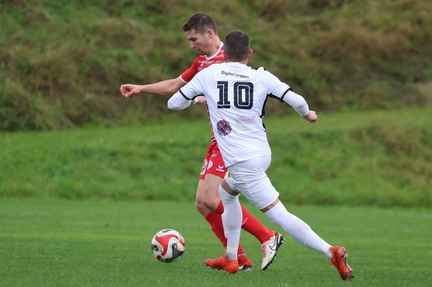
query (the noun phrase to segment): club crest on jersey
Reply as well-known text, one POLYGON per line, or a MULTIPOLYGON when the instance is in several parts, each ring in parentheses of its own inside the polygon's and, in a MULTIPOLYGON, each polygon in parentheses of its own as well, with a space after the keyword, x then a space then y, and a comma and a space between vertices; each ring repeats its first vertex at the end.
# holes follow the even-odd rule
POLYGON ((217 130, 220 135, 225 136, 229 135, 230 134, 232 130, 231 126, 229 122, 225 120, 221 120, 217 122, 217 130))

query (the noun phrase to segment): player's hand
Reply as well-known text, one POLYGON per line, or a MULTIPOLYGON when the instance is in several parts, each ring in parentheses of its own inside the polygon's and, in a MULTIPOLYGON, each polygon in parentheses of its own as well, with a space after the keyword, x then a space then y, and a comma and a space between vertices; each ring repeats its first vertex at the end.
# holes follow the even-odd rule
POLYGON ((317 122, 318 117, 315 111, 311 110, 310 109, 308 115, 302 117, 306 120, 313 124, 317 122))
POLYGON ((121 86, 120 89, 121 94, 125 97, 134 97, 141 92, 139 85, 129 84, 125 84, 121 86))
POLYGON ((197 96, 194 100, 194 102, 192 103, 197 104, 205 104, 206 102, 206 98, 203 96, 197 96))

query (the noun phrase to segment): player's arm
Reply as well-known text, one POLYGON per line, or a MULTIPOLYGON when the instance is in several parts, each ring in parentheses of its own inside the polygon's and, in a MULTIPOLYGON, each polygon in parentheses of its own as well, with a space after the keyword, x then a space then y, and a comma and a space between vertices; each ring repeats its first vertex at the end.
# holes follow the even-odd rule
POLYGON ((189 82, 183 87, 174 93, 174 95, 169 99, 167 103, 167 107, 172 110, 180 110, 185 109, 194 104, 201 103, 205 102, 205 97, 201 95, 204 94, 202 86, 203 86, 202 81, 204 77, 205 73, 203 75, 203 70, 200 75, 193 77, 190 82, 189 82))
POLYGON ((125 84, 120 87, 121 94, 125 97, 133 97, 139 94, 147 94, 168 95, 172 95, 186 84, 178 77, 178 78, 161 81, 156 83, 143 85, 129 84, 125 84))
MULTIPOLYGON (((121 85, 120 90, 121 94, 125 97, 134 97, 139 94, 147 94, 168 95, 172 95, 176 92, 187 83, 191 81, 194 76, 198 73, 198 56, 189 68, 185 71, 178 77, 174 79, 165 80, 156 83, 143 85, 127 84, 121 85)), ((206 100, 200 99, 199 104, 204 102, 206 100)))
POLYGON ((317 116, 315 111, 311 110, 309 110, 309 107, 305 99, 301 95, 297 94, 290 89, 289 89, 282 98, 283 101, 291 105, 300 116, 311 123, 316 123, 318 116, 317 116))
POLYGON ((311 123, 316 123, 318 118, 318 117, 315 111, 311 110, 310 109, 308 115, 304 116, 301 117, 303 118, 311 123))
POLYGON ((196 103, 198 102, 197 97, 194 99, 190 99, 184 95, 181 91, 178 91, 169 99, 167 103, 167 107, 172 110, 182 110, 187 108, 192 105, 190 104, 196 103))
POLYGON ((271 73, 261 68, 257 70, 262 70, 265 77, 267 77, 267 84, 270 88, 267 94, 274 95, 282 101, 292 106, 297 113, 304 119, 312 123, 316 123, 318 117, 315 111, 309 109, 308 103, 306 101, 302 96, 292 91, 292 90, 288 84, 282 82, 276 77, 271 73))

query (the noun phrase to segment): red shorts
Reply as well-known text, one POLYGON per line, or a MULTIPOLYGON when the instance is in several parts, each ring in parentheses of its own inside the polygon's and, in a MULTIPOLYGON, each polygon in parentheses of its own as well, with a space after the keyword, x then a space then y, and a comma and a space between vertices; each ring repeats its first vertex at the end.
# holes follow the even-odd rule
POLYGON ((206 174, 210 174, 218 176, 223 178, 225 175, 227 171, 226 167, 225 167, 221 153, 218 147, 218 145, 216 141, 212 141, 208 148, 207 149, 208 151, 203 163, 200 174, 199 178, 201 179, 205 179, 206 174))

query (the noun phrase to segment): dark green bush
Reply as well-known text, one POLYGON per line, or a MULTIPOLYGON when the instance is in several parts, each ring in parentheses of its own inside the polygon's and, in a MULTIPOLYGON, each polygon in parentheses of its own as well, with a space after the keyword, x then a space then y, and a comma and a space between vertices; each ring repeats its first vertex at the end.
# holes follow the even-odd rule
MULTIPOLYGON (((0 129, 5 130, 36 129, 59 129, 92 123, 110 125, 146 122, 164 118, 166 97, 148 96, 133 101, 122 99, 118 89, 122 83, 148 83, 176 77, 189 66, 196 55, 189 48, 180 27, 192 13, 202 11, 211 14, 217 22, 221 38, 232 29, 242 29, 250 34, 255 55, 249 63, 253 66, 263 66, 291 85, 293 89, 306 97, 314 108, 324 110, 357 109, 382 109, 431 104, 432 54, 432 7, 425 1, 391 0, 379 1, 274 1, 188 1, 184 0, 150 1, 126 0, 83 1, 36 0, 32 1, 4 1, 0 3, 1 30, 0 37, 0 129)), ((202 117, 206 113, 197 111, 191 116, 202 117)), ((277 114, 281 108, 269 107, 277 114)))

